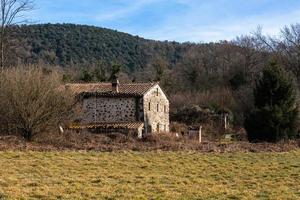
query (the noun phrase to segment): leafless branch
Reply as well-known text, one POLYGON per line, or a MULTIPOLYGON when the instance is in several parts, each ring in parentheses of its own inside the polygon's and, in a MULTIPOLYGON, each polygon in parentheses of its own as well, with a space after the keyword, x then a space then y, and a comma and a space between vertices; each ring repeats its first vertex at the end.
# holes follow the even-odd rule
POLYGON ((9 45, 7 43, 9 35, 8 30, 9 27, 27 22, 24 13, 28 12, 34 9, 34 1, 32 0, 0 0, 1 2, 0 7, 1 5, 0 22, 0 55, 1 53, 0 62, 0 66, 2 70, 7 60, 6 55, 6 49, 9 45))

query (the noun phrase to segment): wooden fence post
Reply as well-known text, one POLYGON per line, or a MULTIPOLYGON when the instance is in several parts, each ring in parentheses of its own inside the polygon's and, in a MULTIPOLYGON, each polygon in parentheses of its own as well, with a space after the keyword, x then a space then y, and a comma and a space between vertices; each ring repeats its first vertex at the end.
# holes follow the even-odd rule
POLYGON ((199 143, 203 142, 202 141, 202 126, 200 126, 199 129, 199 143))

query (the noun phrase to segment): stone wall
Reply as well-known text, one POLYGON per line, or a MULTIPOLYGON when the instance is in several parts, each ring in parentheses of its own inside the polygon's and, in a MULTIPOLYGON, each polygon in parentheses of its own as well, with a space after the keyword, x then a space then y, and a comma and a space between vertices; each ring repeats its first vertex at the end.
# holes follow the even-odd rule
POLYGON ((127 122, 136 121, 137 108, 136 107, 136 99, 134 98, 116 98, 94 97, 89 97, 91 98, 84 99, 83 102, 83 113, 82 122, 85 123, 108 122, 127 122))
POLYGON ((157 132, 169 132, 169 102, 166 96, 159 86, 158 85, 154 87, 146 94, 145 95, 143 100, 144 112, 144 116, 145 124, 144 128, 146 133, 157 132))

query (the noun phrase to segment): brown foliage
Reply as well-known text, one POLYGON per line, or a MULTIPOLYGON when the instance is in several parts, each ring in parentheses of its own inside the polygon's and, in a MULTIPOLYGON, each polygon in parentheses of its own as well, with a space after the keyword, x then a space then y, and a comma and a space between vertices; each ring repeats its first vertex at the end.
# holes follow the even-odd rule
POLYGON ((55 72, 43 71, 43 69, 39 67, 20 67, 18 68, 14 68, 3 70, 0 73, 0 131, 8 133, 15 132, 23 136, 27 140, 31 140, 32 137, 42 132, 52 130, 69 117, 74 103, 73 96, 65 91, 60 91, 61 82, 60 84, 61 77, 55 72))
POLYGON ((68 132, 63 134, 55 133, 42 135, 42 136, 35 139, 34 142, 27 142, 20 137, 14 136, 0 136, 0 151, 7 150, 22 150, 45 151, 75 150, 76 151, 82 150, 87 151, 99 151, 103 152, 120 151, 184 151, 213 152, 223 153, 226 152, 280 152, 294 150, 300 147, 300 141, 290 141, 290 142, 274 144, 264 143, 253 144, 246 142, 223 143, 217 142, 209 142, 199 143, 195 140, 191 140, 185 137, 177 137, 171 134, 165 134, 163 133, 150 135, 142 139, 138 139, 115 133, 115 134, 106 135, 100 134, 93 134, 84 132, 80 133, 68 132))
POLYGON ((183 92, 179 92, 175 94, 171 95, 170 99, 171 101, 171 105, 175 108, 180 107, 186 105, 199 105, 203 106, 210 107, 214 105, 217 105, 222 108, 229 108, 230 110, 234 110, 237 106, 233 94, 231 90, 225 87, 221 87, 219 88, 213 88, 213 89, 202 92, 193 92, 187 91, 183 92))

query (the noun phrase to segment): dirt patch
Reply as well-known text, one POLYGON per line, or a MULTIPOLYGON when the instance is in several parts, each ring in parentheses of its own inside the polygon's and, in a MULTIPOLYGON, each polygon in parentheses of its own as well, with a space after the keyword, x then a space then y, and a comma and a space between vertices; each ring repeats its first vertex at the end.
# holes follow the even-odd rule
POLYGON ((169 134, 160 134, 150 135, 142 139, 137 139, 125 136, 117 133, 108 135, 85 133, 67 133, 63 134, 45 134, 36 139, 32 142, 25 142, 22 138, 15 136, 0 136, 0 151, 16 150, 21 151, 27 150, 34 151, 62 151, 75 150, 111 152, 112 151, 154 151, 158 150, 165 151, 188 151, 211 152, 217 152, 221 153, 228 152, 285 152, 298 149, 300 146, 300 140, 290 141, 275 144, 269 143, 258 143, 254 144, 246 142, 230 142, 226 143, 214 142, 205 142, 201 144, 194 140, 183 137, 178 138, 169 134))

